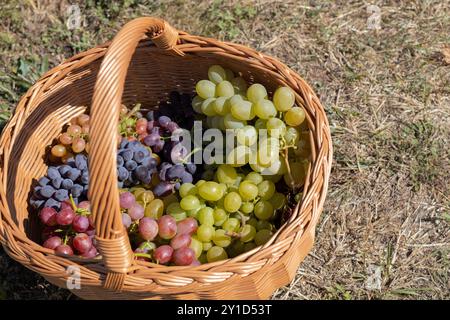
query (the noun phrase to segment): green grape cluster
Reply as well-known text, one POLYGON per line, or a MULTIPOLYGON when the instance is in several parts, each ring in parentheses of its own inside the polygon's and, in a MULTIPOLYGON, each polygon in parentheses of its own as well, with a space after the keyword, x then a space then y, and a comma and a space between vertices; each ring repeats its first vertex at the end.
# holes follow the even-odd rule
POLYGON ((196 86, 197 96, 193 97, 192 106, 195 111, 206 116, 206 125, 211 128, 217 128, 222 130, 233 129, 236 135, 237 144, 225 157, 224 162, 235 167, 240 167, 249 164, 252 170, 271 176, 271 181, 276 182, 283 178, 286 184, 291 187, 303 185, 305 179, 310 151, 309 147, 309 136, 305 124, 306 113, 303 108, 295 105, 295 94, 289 87, 283 86, 275 90, 271 100, 267 89, 260 83, 249 84, 242 76, 237 76, 230 70, 214 64, 208 71, 208 80, 200 80, 196 86), (264 135, 260 135, 262 129, 266 130, 264 135))
POLYGON ((179 190, 180 201, 169 204, 165 212, 172 216, 178 221, 191 217, 196 219, 199 224, 198 228, 192 238, 191 248, 195 251, 198 259, 201 263, 218 261, 241 254, 267 242, 271 237, 275 229, 273 222, 279 209, 283 208, 286 203, 286 199, 284 195, 276 191, 275 184, 257 172, 252 171, 247 174, 237 172, 236 168, 226 163, 218 166, 215 172, 214 179, 210 181, 200 180, 194 184, 190 183, 182 184, 179 190))

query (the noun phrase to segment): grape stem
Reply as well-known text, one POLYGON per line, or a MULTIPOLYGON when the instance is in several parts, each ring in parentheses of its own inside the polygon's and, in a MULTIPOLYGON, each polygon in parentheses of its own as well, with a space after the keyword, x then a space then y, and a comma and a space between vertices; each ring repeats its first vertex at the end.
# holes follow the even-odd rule
POLYGON ((198 147, 196 148, 190 152, 187 156, 182 159, 181 160, 180 162, 184 164, 188 162, 187 161, 191 156, 197 152, 202 150, 202 149, 198 147))
POLYGON ((75 213, 79 215, 85 216, 90 215, 90 211, 86 209, 80 208, 77 207, 74 201, 72 194, 70 194, 69 197, 71 204, 72 207, 75 213))
POLYGON ((153 257, 149 254, 141 253, 135 253, 133 254, 137 257, 142 257, 150 259, 153 257))
POLYGON ((127 119, 128 118, 132 116, 137 112, 140 110, 141 106, 140 102, 139 104, 138 102, 126 115, 127 119))
POLYGON ((290 165, 288 159, 288 149, 285 149, 284 152, 284 158, 287 169, 287 171, 289 178, 291 182, 291 186, 294 190, 295 185, 291 170, 290 165))

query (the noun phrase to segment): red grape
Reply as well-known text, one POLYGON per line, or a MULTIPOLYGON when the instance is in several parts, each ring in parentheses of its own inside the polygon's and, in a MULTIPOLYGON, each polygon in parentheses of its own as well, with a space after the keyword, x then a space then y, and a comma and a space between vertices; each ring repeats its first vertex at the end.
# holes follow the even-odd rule
POLYGON ((191 242, 191 236, 188 234, 177 234, 176 236, 171 239, 170 244, 174 250, 180 249, 180 248, 189 246, 191 242))
POLYGON ((136 126, 136 133, 139 135, 145 133, 147 133, 147 124, 139 124, 137 125, 136 126))
POLYGON ((66 255, 73 255, 73 251, 72 248, 68 245, 63 244, 59 246, 55 249, 55 251, 56 253, 66 255))
POLYGON ((64 226, 69 225, 72 223, 75 216, 75 214, 73 210, 69 208, 68 208, 61 210, 56 216, 56 222, 60 225, 64 226))
POLYGON ((72 209, 72 204, 71 206, 70 200, 66 200, 62 202, 61 203, 61 207, 60 209, 62 210, 68 208, 72 209))
POLYGON ((174 237, 176 235, 177 231, 177 226, 175 218, 169 215, 164 215, 158 220, 159 232, 159 236, 164 239, 170 239, 174 237))
POLYGON ((56 219, 56 217, 57 213, 55 209, 50 207, 45 207, 40 211, 39 216, 39 217, 43 224, 47 225, 48 226, 55 226, 57 222, 56 219))
POLYGON ((185 219, 184 219, 177 224, 177 233, 180 234, 187 234, 191 235, 197 230, 198 226, 197 220, 195 218, 189 217, 185 219))
POLYGON ((158 235, 158 223, 154 219, 147 217, 143 217, 139 222, 138 230, 139 228, 139 233, 144 240, 151 241, 158 235))
POLYGON ((182 248, 175 250, 173 254, 173 261, 176 265, 181 266, 185 266, 189 265, 193 262, 195 258, 195 254, 193 250, 190 248, 186 247, 182 247, 182 248))
POLYGON ((76 215, 74 219, 73 220, 72 226, 75 231, 78 232, 84 232, 88 229, 90 225, 89 220, 88 218, 84 216, 76 215))
POLYGON ((83 201, 78 204, 78 208, 83 209, 90 211, 91 208, 90 203, 89 201, 83 201))
POLYGON ((131 226, 132 222, 131 218, 128 214, 124 213, 122 215, 122 222, 126 229, 127 227, 127 229, 131 226))
POLYGON ((168 245, 163 245, 155 249, 153 256, 157 263, 161 264, 165 264, 169 262, 172 258, 173 252, 174 251, 172 247, 168 245))
POLYGON ((130 209, 135 203, 135 198, 133 194, 129 192, 125 192, 121 194, 120 193, 119 199, 121 208, 126 209, 130 209))
POLYGON ((197 266, 201 265, 201 262, 200 262, 196 259, 194 260, 193 261, 190 265, 191 266, 197 266))
POLYGON ((43 247, 54 250, 59 246, 62 244, 62 239, 58 236, 53 236, 49 238, 44 242, 43 247))
POLYGON ((83 257, 86 258, 94 258, 98 253, 97 249, 93 246, 92 246, 90 250, 80 255, 83 257))
POLYGON ((92 247, 92 242, 90 238, 87 234, 83 233, 80 233, 76 235, 73 240, 73 246, 76 250, 82 254, 88 252, 92 247))
POLYGON ((144 208, 139 204, 135 203, 129 210, 128 208, 128 213, 132 220, 138 220, 144 217, 144 208))

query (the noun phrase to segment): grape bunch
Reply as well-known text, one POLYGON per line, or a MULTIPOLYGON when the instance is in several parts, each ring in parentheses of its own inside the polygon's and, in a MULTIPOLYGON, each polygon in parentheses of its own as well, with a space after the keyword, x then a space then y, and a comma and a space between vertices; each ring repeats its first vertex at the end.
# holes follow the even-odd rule
POLYGON ((262 172, 266 175, 274 175, 273 179, 277 181, 283 177, 286 184, 291 187, 300 186, 304 183, 308 161, 309 152, 303 152, 305 158, 298 160, 298 153, 291 152, 300 148, 299 144, 303 145, 303 151, 306 151, 304 146, 310 143, 305 140, 304 129, 306 115, 304 109, 295 105, 295 94, 289 87, 280 87, 275 91, 270 101, 267 90, 262 84, 256 83, 249 86, 245 79, 240 76, 235 77, 233 72, 218 65, 212 65, 208 71, 208 80, 200 80, 196 85, 197 94, 192 101, 192 107, 198 113, 207 116, 206 122, 209 127, 223 129, 234 129, 238 145, 227 155, 224 162, 237 167, 249 164, 253 171, 262 172), (251 152, 251 146, 256 146, 256 152, 251 152), (268 134, 260 135, 262 128, 268 134))
POLYGON ((32 196, 29 203, 36 209, 47 207, 59 210, 61 207, 62 202, 68 200, 70 195, 74 198, 75 205, 82 201, 87 200, 87 195, 89 184, 89 175, 87 158, 85 154, 78 154, 73 157, 66 160, 66 163, 54 166, 49 166, 46 175, 42 177, 38 180, 38 184, 34 187, 32 196))
POLYGON ((196 119, 196 115, 191 106, 192 97, 190 94, 184 93, 181 94, 175 91, 171 91, 169 95, 169 101, 161 102, 157 110, 149 112, 147 115, 147 119, 150 121, 161 116, 167 116, 175 122, 182 128, 187 130, 191 130, 196 119))
POLYGON ((201 263, 213 262, 236 256, 252 249, 267 242, 273 234, 275 228, 273 222, 276 218, 277 210, 282 209, 286 203, 286 199, 284 195, 276 191, 275 183, 266 179, 259 173, 251 171, 246 175, 237 173, 235 168, 226 164, 221 164, 217 169, 213 181, 200 180, 194 184, 190 183, 182 184, 179 190, 181 201, 169 204, 166 209, 166 214, 170 215, 178 222, 192 217, 200 223, 192 238, 199 241, 203 252, 198 258, 201 263))
POLYGON ((123 224, 127 229, 132 243, 135 248, 134 252, 137 259, 163 264, 167 264, 171 263, 178 266, 195 265, 199 264, 197 259, 201 253, 201 243, 191 235, 197 230, 197 220, 190 218, 185 218, 177 223, 176 219, 170 215, 163 215, 164 206, 162 200, 153 198, 153 192, 138 188, 133 190, 133 193, 127 191, 120 194, 120 204, 122 211, 122 220, 123 224))
POLYGON ((62 201, 59 211, 52 207, 45 207, 40 210, 39 215, 39 219, 45 227, 42 233, 43 247, 54 250, 57 254, 68 255, 72 255, 77 254, 84 258, 94 258, 98 253, 95 245, 93 220, 90 217, 90 203, 87 201, 82 201, 76 206, 72 198, 71 201, 62 201))
POLYGON ((82 114, 77 117, 72 119, 69 125, 66 129, 58 138, 58 144, 55 144, 51 149, 50 157, 52 162, 60 162, 65 163, 71 159, 77 154, 89 151, 89 124, 90 118, 88 114, 82 114))

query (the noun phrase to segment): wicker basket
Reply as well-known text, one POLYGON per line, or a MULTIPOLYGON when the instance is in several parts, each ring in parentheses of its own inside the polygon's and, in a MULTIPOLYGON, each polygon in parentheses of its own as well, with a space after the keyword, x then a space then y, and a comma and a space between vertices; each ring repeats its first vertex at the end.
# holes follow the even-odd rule
POLYGON ((67 288, 68 267, 74 265, 80 268, 81 288, 71 290, 78 296, 88 299, 267 299, 276 289, 292 281, 300 262, 313 246, 315 228, 325 199, 332 158, 332 150, 328 122, 323 108, 309 85, 288 67, 276 60, 244 46, 191 35, 178 31, 160 19, 145 17, 130 21, 111 42, 79 54, 46 73, 26 94, 18 104, 15 114, 3 131, 0 142, 0 240, 7 253, 14 259, 58 286, 67 288), (206 77, 208 66, 218 64, 236 71, 241 71, 247 80, 260 82, 273 92, 278 85, 289 85, 296 93, 296 101, 306 110, 312 153, 302 199, 285 225, 280 228, 269 242, 235 258, 194 267, 165 266, 134 260, 127 235, 122 225, 119 207, 116 171, 116 131, 121 103, 130 104, 140 102, 146 105, 155 105, 174 89, 183 92, 192 92, 197 81, 206 77), (101 253, 101 258, 86 260, 74 257, 62 257, 38 244, 40 232, 39 224, 28 203, 32 182, 46 173, 45 151, 69 120, 85 111, 86 106, 91 106, 90 198, 95 221, 97 245, 101 253))

